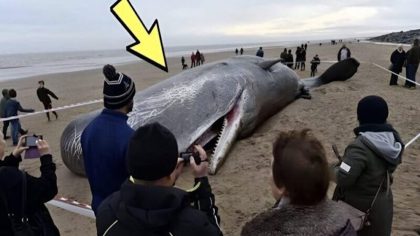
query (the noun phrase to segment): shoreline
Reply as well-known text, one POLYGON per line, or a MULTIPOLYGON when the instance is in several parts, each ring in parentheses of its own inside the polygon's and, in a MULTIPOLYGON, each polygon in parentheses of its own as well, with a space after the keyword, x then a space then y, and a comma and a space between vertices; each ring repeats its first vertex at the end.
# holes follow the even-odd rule
MULTIPOLYGON (((0 72, 13 74, 7 77, 3 78, 0 77, 0 82, 5 82, 13 80, 19 80, 33 77, 66 73, 70 73, 95 70, 100 68, 104 65, 94 61, 94 57, 90 58, 80 59, 79 61, 72 59, 63 60, 60 64, 53 64, 45 63, 23 66, 24 65, 0 67, 0 72), (76 64, 83 60, 87 61, 86 64, 80 64, 75 68, 68 66, 73 62, 76 64), (15 74, 19 72, 7 71, 9 70, 21 69, 20 74, 25 74, 18 77, 15 74), (51 72, 47 71, 51 66, 57 67, 51 72), (37 71, 29 70, 37 67, 37 71), (93 63, 97 65, 88 65, 93 63), (88 61, 93 59, 93 62, 88 61)), ((191 50, 186 51, 186 48, 196 48, 206 55, 208 54, 234 52, 235 48, 232 44, 227 44, 225 45, 221 44, 219 45, 209 45, 187 46, 177 46, 174 48, 185 48, 181 51, 166 52, 167 56, 167 59, 180 58, 181 56, 185 56, 188 62, 191 50)), ((116 56, 112 57, 108 57, 111 64, 118 66, 132 65, 138 63, 144 63, 143 60, 123 50, 110 49, 112 50, 83 51, 63 52, 69 54, 86 53, 90 52, 99 54, 105 52, 114 52, 123 53, 127 55, 116 56)), ((295 48, 301 44, 301 41, 283 41, 281 42, 268 42, 259 44, 255 43, 244 44, 243 48, 246 50, 256 49, 261 46, 267 49, 271 49, 289 47, 295 48)), ((59 54, 62 52, 49 52, 45 53, 29 53, 29 55, 46 55, 50 54, 52 55, 59 54)), ((307 45, 315 45, 321 43, 328 43, 328 40, 314 40, 307 45)), ((6 54, 2 56, 24 56, 25 54, 20 53, 18 54, 6 54)), ((239 50, 240 46, 237 47, 239 50)), ((97 58, 98 61, 101 60, 97 58)))

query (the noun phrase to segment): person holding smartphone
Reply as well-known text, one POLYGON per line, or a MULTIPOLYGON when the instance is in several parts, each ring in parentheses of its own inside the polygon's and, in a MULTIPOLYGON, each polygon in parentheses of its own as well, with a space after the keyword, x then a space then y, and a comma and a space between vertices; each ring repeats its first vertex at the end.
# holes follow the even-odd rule
POLYGON ((200 161, 198 165, 193 158, 194 154, 187 160, 195 178, 193 191, 184 191, 173 186, 185 167, 185 160, 178 157, 178 151, 177 142, 173 134, 165 127, 157 123, 152 123, 139 128, 130 139, 127 155, 128 170, 130 175, 129 179, 121 186, 121 190, 116 192, 104 200, 97 210, 96 221, 98 235, 153 235, 214 236, 222 235, 220 228, 220 219, 208 178, 208 165, 206 153, 201 146, 194 146, 195 152, 199 153, 200 161))
MULTIPOLYGON (((49 222, 43 222, 46 227, 42 232, 35 231, 35 235, 44 235, 55 236, 60 234, 52 219, 47 209, 44 204, 54 198, 58 191, 56 173, 55 175, 56 166, 53 161, 49 145, 43 138, 36 141, 37 148, 41 156, 40 159, 41 164, 40 168, 41 176, 37 177, 32 176, 27 173, 23 174, 26 179, 26 202, 24 211, 30 225, 36 224, 32 219, 33 214, 37 212, 42 211, 44 215, 43 219, 49 222)), ((22 172, 18 169, 19 164, 22 160, 21 155, 27 148, 23 144, 27 136, 22 136, 19 140, 18 144, 11 154, 0 160, 0 194, 2 201, 0 201, 0 235, 14 235, 11 223, 9 223, 13 220, 18 223, 23 221, 19 218, 21 210, 17 210, 16 206, 21 206, 23 197, 22 194, 22 172), (8 202, 6 207, 4 201, 8 202)), ((0 156, 3 157, 5 149, 5 142, 2 134, 0 134, 0 156)))

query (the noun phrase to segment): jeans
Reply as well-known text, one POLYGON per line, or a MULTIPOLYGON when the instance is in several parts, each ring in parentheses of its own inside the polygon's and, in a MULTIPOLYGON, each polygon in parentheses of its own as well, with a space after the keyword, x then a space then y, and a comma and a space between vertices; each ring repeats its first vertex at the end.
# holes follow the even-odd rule
POLYGON ((11 127, 11 131, 12 135, 13 145, 17 145, 19 140, 19 136, 18 135, 21 128, 21 127, 19 119, 14 119, 16 120, 12 120, 10 121, 11 127))
MULTIPOLYGON (((416 81, 416 73, 419 66, 418 64, 407 64, 406 67, 406 77, 411 80, 414 81, 416 81)), ((410 87, 414 87, 417 85, 409 81, 406 81, 405 86, 410 87)))
POLYGON ((7 134, 7 130, 9 126, 9 121, 3 121, 3 129, 2 130, 4 138, 6 138, 7 134))

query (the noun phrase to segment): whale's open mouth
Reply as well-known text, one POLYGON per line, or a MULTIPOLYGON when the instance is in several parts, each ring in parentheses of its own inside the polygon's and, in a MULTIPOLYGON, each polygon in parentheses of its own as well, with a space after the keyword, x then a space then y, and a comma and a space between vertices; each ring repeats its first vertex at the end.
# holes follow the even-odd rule
POLYGON ((227 130, 231 128, 235 120, 239 118, 239 107, 237 102, 226 114, 222 116, 211 125, 188 149, 189 151, 192 145, 200 145, 209 153, 213 154, 219 144, 220 139, 227 130))
MULTIPOLYGON (((241 109, 240 108, 240 98, 236 102, 228 112, 213 123, 187 150, 191 152, 193 144, 198 144, 202 146, 206 151, 211 163, 216 161, 215 165, 219 165, 216 163, 224 160, 218 160, 221 158, 223 159, 236 137, 239 125, 241 109)), ((210 172, 213 173, 217 170, 210 167, 210 172)))

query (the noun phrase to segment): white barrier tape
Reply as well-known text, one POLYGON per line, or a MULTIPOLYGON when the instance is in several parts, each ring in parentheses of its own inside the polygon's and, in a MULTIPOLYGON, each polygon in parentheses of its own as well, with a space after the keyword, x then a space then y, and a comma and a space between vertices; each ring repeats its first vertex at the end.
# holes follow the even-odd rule
POLYGON ((405 77, 393 72, 388 69, 381 66, 375 63, 371 63, 374 65, 380 68, 393 74, 404 80, 409 81, 415 84, 420 86, 420 84, 415 81, 413 81, 405 77))
POLYGON ((419 138, 420 138, 420 132, 419 134, 408 142, 405 146, 405 148, 409 147, 409 146, 419 138))
POLYGON ((48 112, 63 110, 64 110, 77 107, 89 105, 103 102, 102 98, 97 100, 94 100, 85 102, 68 105, 51 109, 33 112, 34 113, 29 113, 11 117, 3 118, 0 119, 0 123, 2 121, 7 121, 22 118, 37 115, 48 112))
POLYGON ((95 219, 95 216, 93 211, 92 210, 90 205, 80 203, 76 201, 61 197, 57 197, 52 200, 48 202, 47 203, 51 205, 65 210, 71 212, 88 217, 94 219, 95 219))

